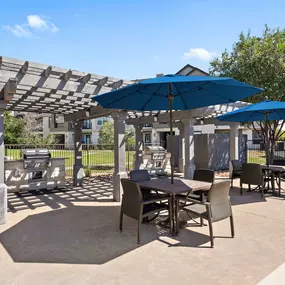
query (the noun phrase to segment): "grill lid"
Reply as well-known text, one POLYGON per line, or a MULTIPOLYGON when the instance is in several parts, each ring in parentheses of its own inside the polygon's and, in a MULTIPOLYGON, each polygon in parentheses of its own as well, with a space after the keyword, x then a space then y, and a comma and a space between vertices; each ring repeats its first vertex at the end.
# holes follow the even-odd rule
POLYGON ((145 149, 146 152, 150 153, 161 152, 165 152, 166 150, 161 146, 146 146, 145 149))
POLYGON ((23 149, 22 151, 22 155, 23 159, 38 159, 40 158, 45 159, 49 159, 51 156, 51 154, 49 150, 45 148, 39 148, 37 149, 23 149))

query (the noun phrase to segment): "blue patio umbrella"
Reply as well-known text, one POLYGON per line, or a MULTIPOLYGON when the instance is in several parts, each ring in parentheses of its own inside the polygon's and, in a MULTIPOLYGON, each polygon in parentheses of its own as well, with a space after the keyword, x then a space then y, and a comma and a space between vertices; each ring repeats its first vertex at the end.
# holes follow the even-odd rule
MULTIPOLYGON (((265 101, 253 104, 247 106, 231 112, 225 114, 217 117, 220 121, 237 122, 245 122, 265 121, 265 129, 268 136, 268 122, 272 120, 285 120, 285 102, 265 100, 265 101)), ((269 162, 267 159, 267 165, 269 162)))
POLYGON ((285 102, 284 102, 266 100, 255 104, 251 104, 247 106, 231 112, 225 114, 217 117, 220 121, 241 122, 248 122, 272 120, 285 120, 285 102))
POLYGON ((93 97, 92 99, 98 102, 102 107, 127 110, 149 111, 170 110, 170 129, 171 169, 171 180, 173 184, 173 151, 172 134, 173 130, 172 121, 172 110, 187 110, 214 105, 219 104, 235 102, 263 91, 264 90, 230 78, 199 76, 167 75, 141 81, 114 91, 93 97))

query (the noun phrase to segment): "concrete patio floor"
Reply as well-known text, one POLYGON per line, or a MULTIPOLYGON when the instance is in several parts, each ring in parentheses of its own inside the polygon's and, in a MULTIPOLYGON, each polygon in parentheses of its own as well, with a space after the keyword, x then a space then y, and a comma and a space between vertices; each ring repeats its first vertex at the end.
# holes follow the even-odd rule
POLYGON ((138 246, 136 242, 137 222, 127 217, 124 220, 124 232, 118 233, 119 203, 112 202, 112 183, 105 179, 94 179, 82 187, 70 188, 65 191, 30 193, 19 195, 9 194, 9 223, 0 226, 0 284, 121 284, 256 284, 267 277, 261 284, 281 284, 282 270, 285 259, 285 198, 268 196, 264 201, 258 193, 246 193, 240 197, 238 187, 231 190, 236 235, 234 239, 230 238, 230 227, 228 219, 214 224, 215 248, 209 248, 208 226, 202 227, 191 224, 176 237, 169 236, 167 230, 159 227, 154 223, 142 226, 142 244, 138 246))

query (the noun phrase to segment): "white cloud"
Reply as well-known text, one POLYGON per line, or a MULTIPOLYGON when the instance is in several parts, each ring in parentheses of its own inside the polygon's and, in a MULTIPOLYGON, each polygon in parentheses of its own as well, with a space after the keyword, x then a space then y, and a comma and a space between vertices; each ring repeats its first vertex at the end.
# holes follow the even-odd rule
POLYGON ((192 58, 204 61, 209 61, 213 59, 215 57, 219 56, 220 54, 216 52, 211 52, 203 48, 192 48, 188 50, 190 51, 184 53, 184 59, 190 59, 192 58))
POLYGON ((15 36, 19 37, 23 37, 30 38, 33 36, 33 32, 41 32, 48 31, 54 33, 58 32, 59 28, 52 22, 48 20, 46 20, 41 17, 37 15, 28 15, 27 18, 27 23, 21 24, 12 25, 12 26, 7 25, 3 26, 3 29, 7 31, 12 32, 15 36))
POLYGON ((46 21, 41 18, 40 16, 36 15, 29 15, 28 17, 27 15, 27 20, 28 24, 32 29, 41 30, 46 30, 48 29, 48 25, 46 21))
POLYGON ((3 29, 7 31, 12 32, 15 36, 20 37, 30 38, 32 37, 32 33, 27 29, 26 25, 22 25, 16 24, 18 25, 11 26, 7 25, 3 26, 3 29))

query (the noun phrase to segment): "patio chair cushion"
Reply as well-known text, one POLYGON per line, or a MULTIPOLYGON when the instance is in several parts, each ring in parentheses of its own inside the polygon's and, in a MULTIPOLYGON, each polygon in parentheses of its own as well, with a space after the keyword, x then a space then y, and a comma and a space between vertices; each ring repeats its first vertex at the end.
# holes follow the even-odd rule
POLYGON ((185 207, 183 207, 183 211, 184 210, 189 213, 196 215, 200 217, 202 217, 206 219, 208 219, 208 215, 206 209, 207 208, 203 205, 197 204, 193 204, 185 207))

